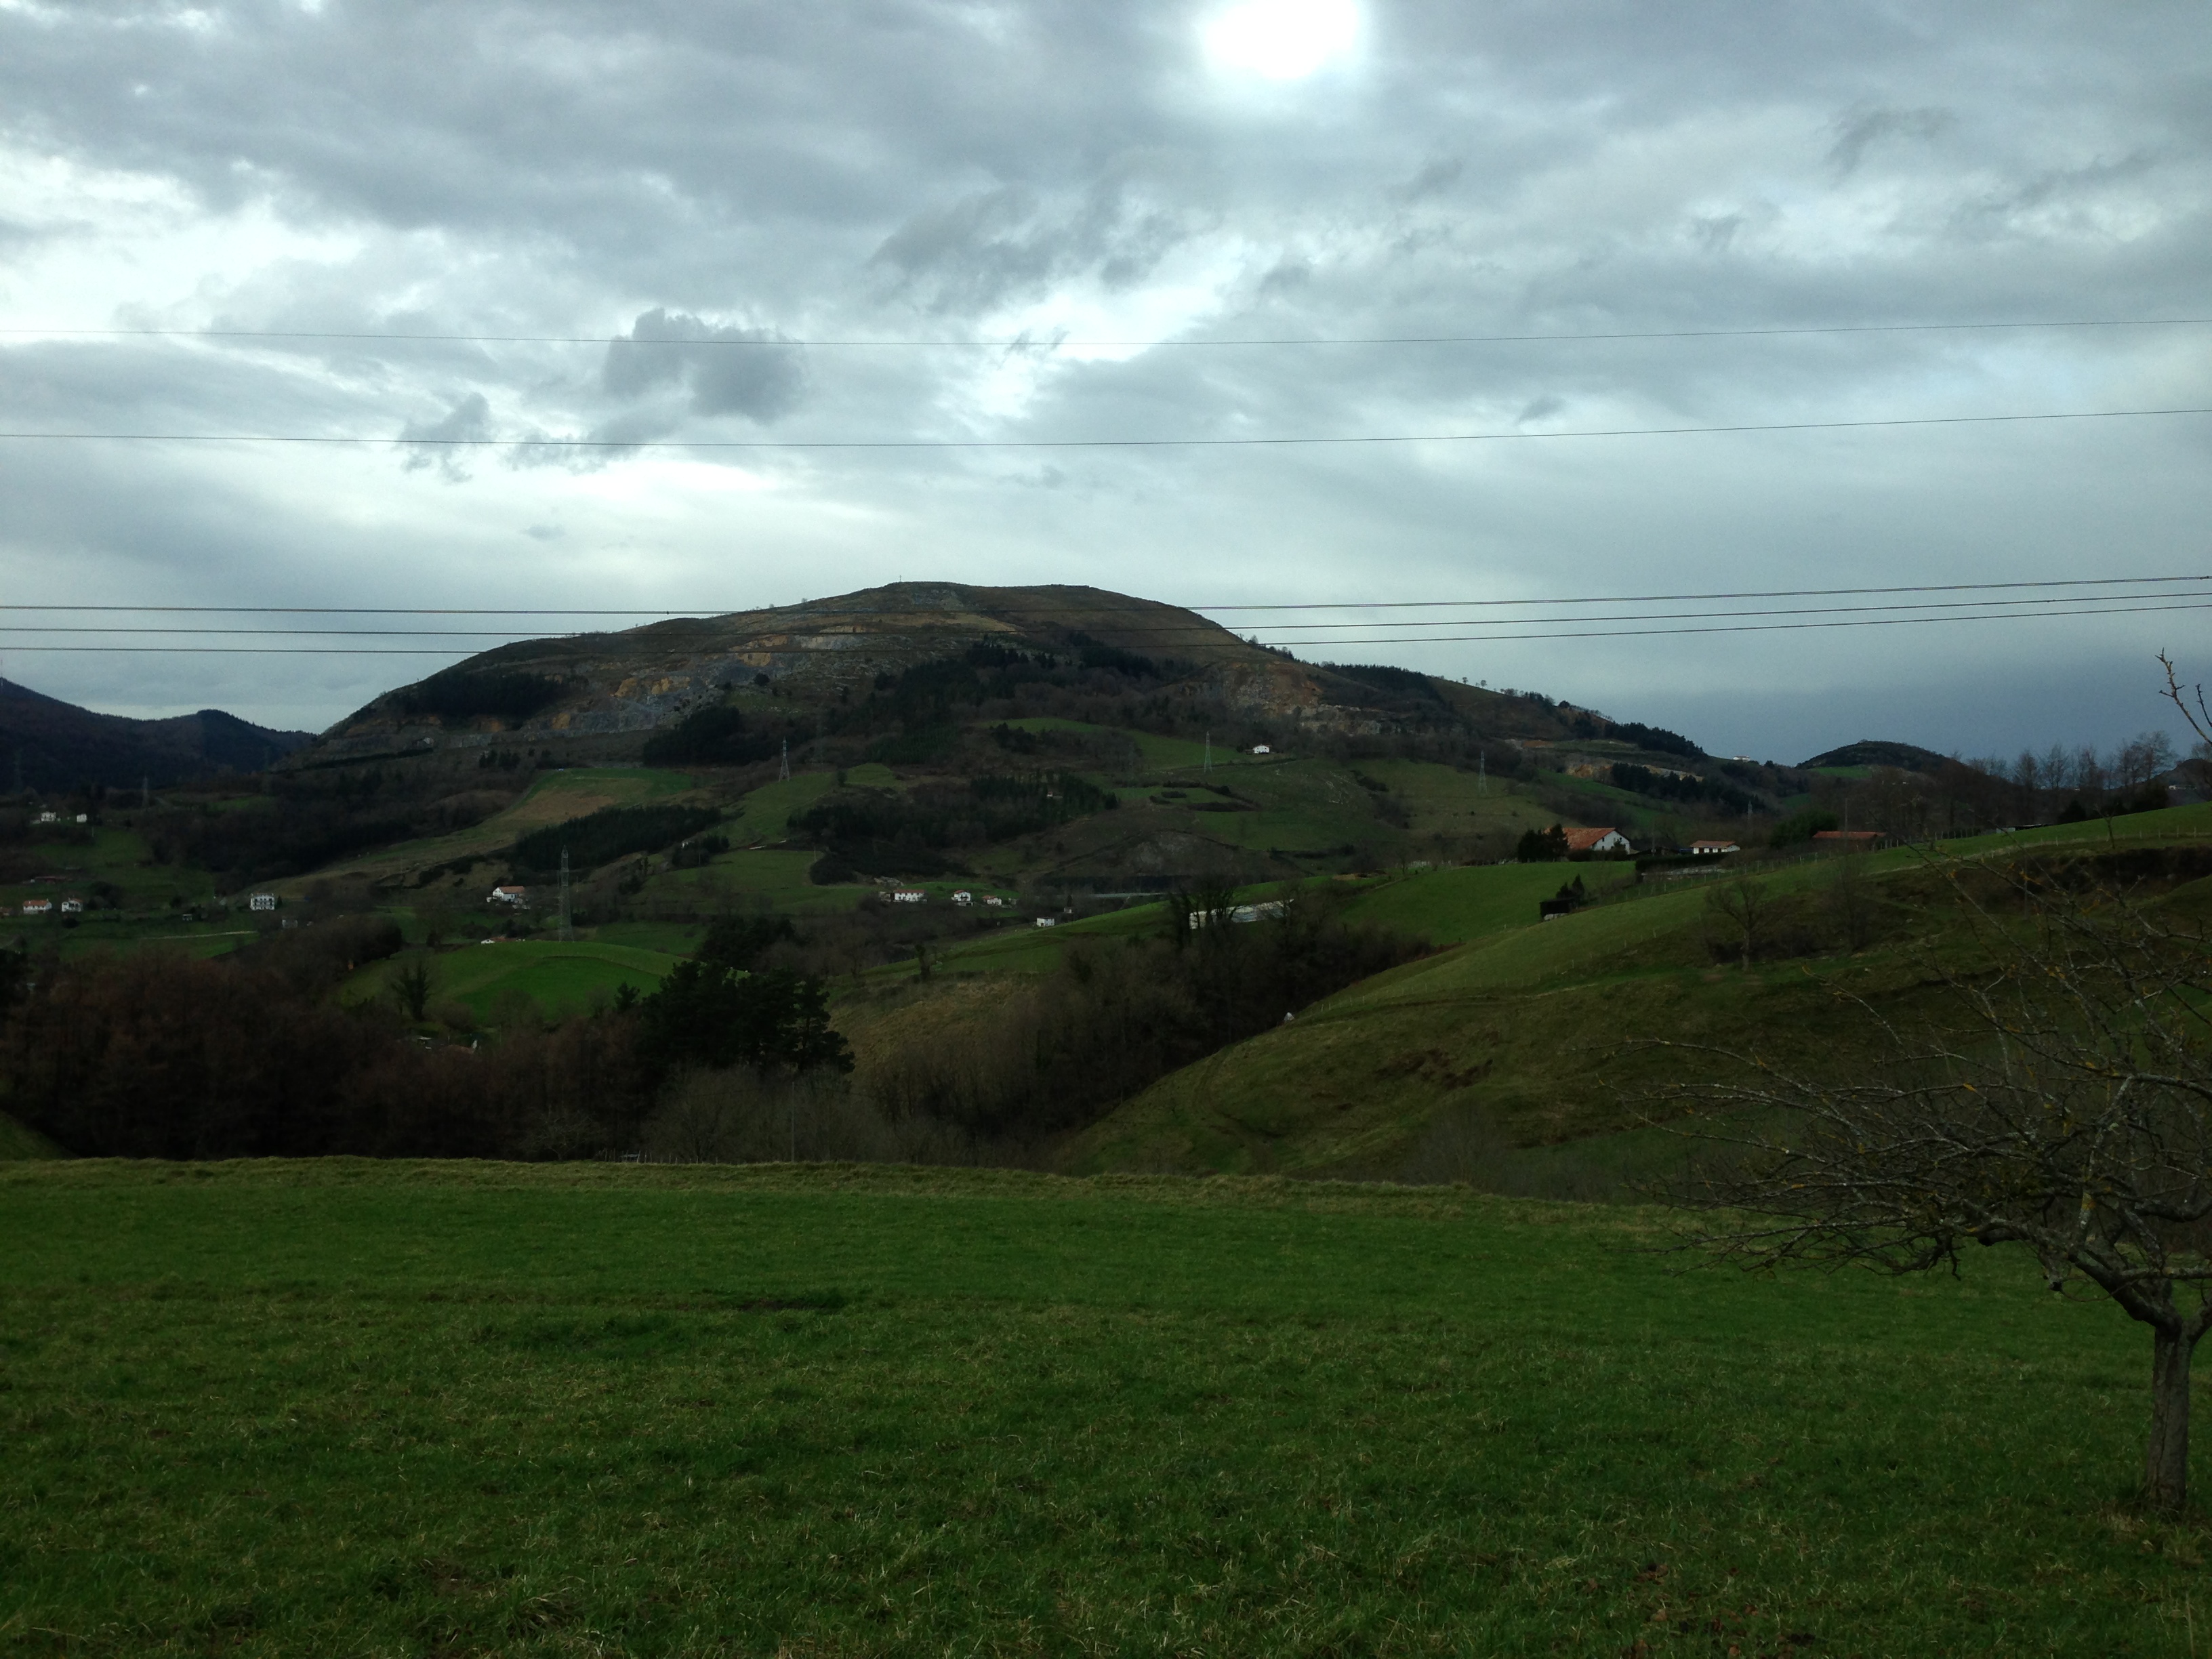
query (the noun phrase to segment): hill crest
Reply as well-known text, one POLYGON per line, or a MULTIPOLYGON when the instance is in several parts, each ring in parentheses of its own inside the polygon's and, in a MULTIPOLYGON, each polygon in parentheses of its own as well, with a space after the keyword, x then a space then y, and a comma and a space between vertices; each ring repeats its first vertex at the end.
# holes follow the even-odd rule
POLYGON ((0 744, 11 776, 32 790, 69 790, 89 783, 113 788, 135 788, 143 781, 158 787, 219 775, 262 771, 313 740, 310 733, 267 729, 216 708, 153 720, 99 713, 0 678, 0 744))
POLYGON ((292 763, 321 766, 437 751, 558 742, 564 755, 599 762, 635 759, 650 734, 731 696, 764 694, 787 714, 820 714, 858 702, 901 672, 967 653, 1006 651, 1158 678, 1176 696, 1202 696, 1234 714, 1336 732, 1382 730, 1393 719, 1442 719, 1466 724, 1477 711, 1500 737, 1552 734, 1549 702, 1504 696, 1424 675, 1414 690, 1298 661, 1178 606, 1085 586, 993 587, 943 582, 903 582, 786 606, 647 623, 623 631, 512 642, 381 696, 325 733, 292 763))

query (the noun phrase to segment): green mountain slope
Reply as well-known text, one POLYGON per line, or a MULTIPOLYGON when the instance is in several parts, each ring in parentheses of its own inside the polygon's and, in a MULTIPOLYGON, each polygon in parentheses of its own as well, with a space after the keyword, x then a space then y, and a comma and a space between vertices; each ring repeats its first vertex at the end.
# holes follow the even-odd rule
MULTIPOLYGON (((1863 951, 1846 953, 1836 939, 1836 862, 1810 860, 1758 877, 1772 905, 1768 951, 1749 973, 1733 963, 1737 941, 1706 902, 1711 878, 1621 889, 1619 900, 1539 924, 1532 900, 1562 868, 1444 872, 1382 888, 1358 900, 1353 911, 1413 922, 1433 915, 1432 939, 1458 934, 1467 942, 1349 988, 1277 1029, 1164 1079, 1082 1135, 1064 1160, 1073 1171, 1129 1169, 1494 1179, 1545 1149, 1619 1134, 1638 1123, 1639 1097, 1677 1062, 1640 1043, 1655 1038, 1763 1053, 1780 1060, 1832 1061, 1862 1030, 1862 1017, 1834 994, 1839 989, 1899 1015, 1931 1006, 1918 956, 1955 948, 1955 926, 1941 908, 1929 854, 1904 848, 1864 859, 1876 937, 1863 951)), ((2002 856, 2021 848, 2119 860, 2169 846, 2193 854, 2212 826, 2212 806, 2141 815, 2124 842, 2107 826, 2062 828, 1957 843, 1949 856, 2002 856)), ((2182 884, 2166 902, 2195 906, 2212 894, 2212 880, 2182 884)))

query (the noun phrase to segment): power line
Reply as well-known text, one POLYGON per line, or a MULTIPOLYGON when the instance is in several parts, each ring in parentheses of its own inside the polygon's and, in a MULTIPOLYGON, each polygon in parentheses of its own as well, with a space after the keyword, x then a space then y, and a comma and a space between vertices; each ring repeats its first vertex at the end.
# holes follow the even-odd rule
MULTIPOLYGON (((1852 586, 1797 590, 1761 590, 1450 600, 1270 602, 1258 605, 1193 604, 1178 607, 1164 601, 1127 605, 1094 605, 1025 611, 1012 607, 1000 607, 1006 615, 1051 617, 1139 614, 1178 608, 1194 611, 1289 611, 1708 602, 1754 599, 1843 597, 1928 592, 1945 593, 2083 587, 2113 587, 2212 581, 2212 573, 2140 576, 1852 586)), ((763 617, 804 611, 811 618, 886 616, 882 607, 825 611, 804 601, 794 605, 753 608, 664 607, 655 609, 211 605, 0 603, 0 611, 154 614, 597 617, 694 617, 702 616, 763 617)), ((948 589, 973 586, 946 582, 948 589)))
MULTIPOLYGON (((1500 627, 1589 622, 1668 621, 1901 611, 1961 611, 2005 607, 2022 615, 2037 614, 2021 608, 2067 605, 2099 606, 2065 613, 2091 616, 2128 599, 2212 597, 2205 589, 2200 588, 2152 594, 2074 595, 1956 601, 1921 601, 1885 605, 1830 605, 1719 611, 1650 612, 1498 618, 1484 625, 1500 627)), ((264 635, 292 637, 416 637, 470 639, 511 639, 515 643, 609 638, 597 632, 517 636, 513 629, 356 629, 283 627, 120 626, 111 624, 0 624, 0 635, 264 635)), ((1386 618, 1367 623, 1258 623, 1255 629, 1273 635, 1404 626, 1403 621, 1386 618)), ((1117 635, 1225 635, 1235 638, 1234 630, 1201 621, 1193 624, 1117 626, 1117 635)), ((688 631, 657 630, 654 641, 729 638, 738 630, 704 626, 688 631)))
POLYGON ((696 338, 627 335, 555 335, 298 330, 116 328, 0 328, 0 337, 56 338, 152 338, 333 341, 404 343, 534 344, 746 349, 750 348, 1056 349, 1064 347, 1108 349, 1202 349, 1590 343, 1903 333, 2212 326, 2212 318, 1998 320, 1504 334, 1454 334, 1329 337, 1191 337, 1133 339, 1025 334, 1004 338, 796 338, 772 334, 696 338))
POLYGON ((0 432, 0 441, 424 447, 446 449, 514 448, 565 451, 787 452, 1053 451, 1075 449, 1257 448, 1291 447, 1341 447, 1771 433, 2047 422, 2212 414, 2212 405, 2140 409, 1565 430, 1155 438, 805 440, 678 440, 432 437, 248 434, 17 431, 0 432))
MULTIPOLYGON (((1933 623, 2039 620, 2136 613, 2212 611, 2212 599, 2203 602, 2048 611, 1880 617, 1843 620, 1656 629, 1605 629, 1536 634, 1500 633, 1384 637, 1365 636, 1300 641, 1304 647, 1415 643, 1509 643, 1528 640, 1617 638, 1826 629, 1883 627, 1933 623)), ((389 647, 222 647, 6 645, 0 652, 106 653, 383 655, 453 656, 452 648, 389 647)))

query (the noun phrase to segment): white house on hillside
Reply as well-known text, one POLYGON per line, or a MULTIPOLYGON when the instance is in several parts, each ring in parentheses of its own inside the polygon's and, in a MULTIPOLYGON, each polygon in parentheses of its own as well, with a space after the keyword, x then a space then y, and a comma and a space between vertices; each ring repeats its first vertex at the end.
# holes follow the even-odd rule
POLYGON ((1592 827, 1565 830, 1565 834, 1569 853, 1599 854, 1627 853, 1632 851, 1632 843, 1618 829, 1608 827, 1592 827))

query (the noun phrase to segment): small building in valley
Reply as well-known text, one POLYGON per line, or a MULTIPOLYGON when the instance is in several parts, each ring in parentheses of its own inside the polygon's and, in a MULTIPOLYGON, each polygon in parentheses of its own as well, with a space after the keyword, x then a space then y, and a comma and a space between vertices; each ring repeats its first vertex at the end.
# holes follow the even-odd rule
POLYGON ((1740 844, 1733 841, 1712 839, 1703 839, 1692 842, 1689 848, 1691 854, 1697 857, 1715 857, 1735 854, 1741 851, 1740 844))
POLYGON ((517 884, 503 884, 494 887, 486 902, 505 904, 515 908, 527 908, 529 903, 529 890, 526 886, 517 884))
POLYGON ((1629 853, 1633 850, 1631 842, 1620 830, 1612 827, 1589 827, 1565 830, 1567 849, 1571 856, 1577 854, 1599 855, 1629 853))
POLYGON ((926 890, 915 889, 894 889, 890 896, 893 902, 908 903, 921 903, 927 901, 926 890))

